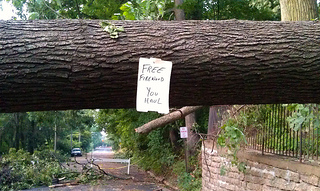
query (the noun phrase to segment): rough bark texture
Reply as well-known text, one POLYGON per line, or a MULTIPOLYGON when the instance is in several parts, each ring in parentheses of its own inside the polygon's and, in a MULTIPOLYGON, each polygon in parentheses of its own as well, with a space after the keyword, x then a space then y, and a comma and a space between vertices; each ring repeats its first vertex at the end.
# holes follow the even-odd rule
POLYGON ((320 102, 320 22, 260 22, 231 20, 227 21, 176 21, 172 22, 154 21, 109 21, 119 26, 123 26, 126 32, 120 34, 118 39, 111 39, 107 33, 99 26, 99 21, 91 20, 48 20, 44 21, 0 21, 0 112, 96 108, 135 108, 138 61, 140 57, 154 57, 173 62, 170 91, 170 106, 232 104, 255 104, 259 103, 320 102))
POLYGON ((203 106, 187 106, 168 114, 156 119, 149 122, 135 129, 136 132, 139 133, 148 133, 153 130, 175 121, 182 118, 191 113, 194 112, 202 107, 203 106))
POLYGON ((191 156, 195 153, 197 148, 196 147, 198 144, 199 139, 200 139, 199 135, 196 134, 193 129, 193 125, 196 123, 196 119, 195 112, 193 112, 185 116, 185 124, 188 130, 187 147, 188 145, 188 155, 191 156))
POLYGON ((314 19, 318 17, 317 5, 317 1, 315 0, 280 0, 281 12, 281 20, 284 21, 303 21, 310 20, 314 19))
POLYGON ((208 128, 208 135, 216 135, 218 131, 219 126, 220 128, 220 123, 222 119, 222 115, 225 110, 226 106, 211 106, 209 111, 208 128))

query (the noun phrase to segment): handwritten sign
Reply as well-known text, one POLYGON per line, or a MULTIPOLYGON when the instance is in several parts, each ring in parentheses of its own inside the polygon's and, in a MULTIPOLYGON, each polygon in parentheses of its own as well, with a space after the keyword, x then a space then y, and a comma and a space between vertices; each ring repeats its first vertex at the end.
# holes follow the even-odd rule
POLYGON ((183 138, 188 138, 188 134, 187 127, 180 127, 180 137, 183 138))
POLYGON ((155 111, 166 114, 169 113, 169 95, 170 81, 172 66, 172 62, 166 61, 162 61, 161 59, 151 58, 150 59, 146 58, 140 58, 139 63, 138 79, 137 88, 137 92, 136 107, 137 111, 145 112, 150 111, 155 111))

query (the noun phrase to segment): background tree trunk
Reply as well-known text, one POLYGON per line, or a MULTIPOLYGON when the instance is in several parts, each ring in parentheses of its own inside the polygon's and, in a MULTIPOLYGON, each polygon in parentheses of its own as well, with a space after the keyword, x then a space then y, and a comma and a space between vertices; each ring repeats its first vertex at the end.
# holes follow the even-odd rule
POLYGON ((169 136, 171 144, 175 152, 178 152, 180 148, 179 149, 178 139, 179 141, 178 136, 179 136, 177 130, 176 130, 172 128, 171 128, 169 132, 169 136))
POLYGON ((215 106, 211 106, 209 111, 208 128, 207 134, 210 135, 216 135, 219 130, 221 124, 222 118, 224 114, 227 110, 229 106, 221 106, 217 105, 215 106))
POLYGON ((175 7, 174 11, 175 15, 175 19, 178 21, 185 20, 185 15, 184 10, 179 7, 180 6, 183 4, 183 0, 175 0, 175 7))
POLYGON ((27 131, 28 135, 28 152, 32 154, 34 153, 34 146, 36 145, 35 142, 36 142, 35 139, 36 139, 35 134, 36 125, 34 120, 31 120, 30 124, 30 128, 28 132, 27 131))
MULTIPOLYGON (((179 9, 178 6, 181 6, 183 4, 183 0, 175 0, 175 5, 174 12, 176 21, 177 20, 183 20, 185 19, 185 15, 183 9, 179 9)), ((169 131, 169 138, 170 136, 171 143, 174 148, 178 148, 178 144, 179 145, 177 141, 179 140, 178 138, 178 134, 176 130, 177 129, 171 128, 169 131)))
POLYGON ((310 20, 318 18, 317 1, 315 0, 280 0, 281 12, 281 20, 284 21, 303 21, 310 20))
POLYGON ((15 149, 18 150, 20 149, 20 139, 21 131, 20 133, 21 128, 20 127, 20 113, 14 113, 14 118, 15 122, 14 120, 15 124, 14 122, 15 128, 14 139, 15 149))
POLYGON ((189 156, 193 156, 196 150, 196 146, 197 146, 199 140, 199 136, 192 130, 193 128, 193 126, 196 122, 195 112, 193 112, 186 116, 185 117, 185 124, 188 130, 187 147, 188 145, 188 154, 189 156))
MULTIPOLYGON (((188 131, 187 146, 188 149, 186 154, 188 155, 187 158, 187 159, 195 153, 197 144, 199 140, 199 136, 192 130, 193 125, 196 123, 196 116, 194 111, 193 113, 191 113, 186 116, 185 117, 185 124, 187 128, 188 131)), ((183 0, 175 0, 175 17, 177 21, 185 20, 185 14, 183 9, 179 8, 183 3, 183 0)))
POLYGON ((42 20, 37 21, 0 21, 0 112, 30 111, 96 108, 135 108, 138 61, 140 57, 154 57, 173 62, 170 91, 170 106, 199 105, 249 104, 266 103, 301 103, 320 102, 320 63, 320 22, 285 22, 221 21, 112 21, 115 25, 124 27, 126 32, 120 33, 118 39, 111 39, 107 33, 99 26, 99 21, 93 20, 42 20))

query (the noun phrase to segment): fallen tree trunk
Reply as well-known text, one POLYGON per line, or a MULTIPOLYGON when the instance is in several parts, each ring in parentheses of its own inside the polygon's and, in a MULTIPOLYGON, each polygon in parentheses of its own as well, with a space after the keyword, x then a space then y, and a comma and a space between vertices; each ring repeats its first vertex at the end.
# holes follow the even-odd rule
POLYGON ((202 107, 203 106, 187 106, 172 112, 168 114, 156 119, 149 122, 135 129, 136 132, 139 133, 148 133, 153 130, 175 121, 183 118, 189 114, 194 112, 202 107))
POLYGON ((118 39, 111 39, 108 33, 102 30, 97 20, 41 20, 39 21, 0 21, 0 112, 12 112, 93 108, 135 108, 138 61, 140 57, 154 57, 173 62, 170 92, 170 106, 232 104, 284 103, 297 102, 303 103, 312 102, 320 102, 320 63, 320 22, 261 22, 229 20, 231 21, 109 21, 116 25, 124 27, 125 33, 121 32, 118 39))

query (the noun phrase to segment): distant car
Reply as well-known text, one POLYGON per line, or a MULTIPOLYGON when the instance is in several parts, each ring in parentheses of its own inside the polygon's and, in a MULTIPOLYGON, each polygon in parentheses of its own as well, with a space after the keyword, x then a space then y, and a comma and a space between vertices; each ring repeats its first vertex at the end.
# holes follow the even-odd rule
POLYGON ((80 148, 73 148, 71 151, 71 157, 76 156, 82 156, 82 153, 80 148))

